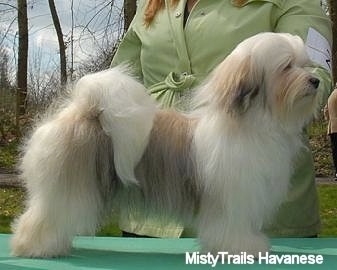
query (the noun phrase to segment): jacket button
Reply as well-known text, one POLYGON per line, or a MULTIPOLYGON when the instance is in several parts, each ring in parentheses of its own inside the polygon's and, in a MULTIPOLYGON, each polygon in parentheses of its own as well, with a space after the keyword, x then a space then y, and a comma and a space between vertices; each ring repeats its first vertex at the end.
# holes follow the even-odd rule
POLYGON ((175 13, 175 17, 178 18, 181 16, 181 11, 180 13, 179 11, 175 13))

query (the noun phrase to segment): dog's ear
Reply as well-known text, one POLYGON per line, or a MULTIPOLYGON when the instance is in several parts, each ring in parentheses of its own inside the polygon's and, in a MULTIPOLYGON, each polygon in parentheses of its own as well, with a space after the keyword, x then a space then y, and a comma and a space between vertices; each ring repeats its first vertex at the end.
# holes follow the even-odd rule
POLYGON ((215 84, 213 88, 216 101, 218 105, 225 109, 226 112, 233 115, 241 115, 247 111, 251 104, 253 99, 257 96, 260 88, 261 77, 250 56, 243 58, 239 57, 236 55, 230 55, 218 66, 212 79, 215 84))

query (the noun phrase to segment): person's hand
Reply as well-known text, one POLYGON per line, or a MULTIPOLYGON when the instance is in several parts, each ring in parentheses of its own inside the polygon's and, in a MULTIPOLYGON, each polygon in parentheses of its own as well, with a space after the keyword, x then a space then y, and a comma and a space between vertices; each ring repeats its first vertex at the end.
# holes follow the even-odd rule
POLYGON ((327 122, 329 119, 328 104, 326 104, 323 109, 324 118, 327 122))

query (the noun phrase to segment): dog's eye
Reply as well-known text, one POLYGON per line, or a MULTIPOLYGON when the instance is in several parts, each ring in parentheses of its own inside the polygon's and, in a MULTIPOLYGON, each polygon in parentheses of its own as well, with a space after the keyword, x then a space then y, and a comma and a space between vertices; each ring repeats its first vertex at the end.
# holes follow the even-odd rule
POLYGON ((292 68, 292 63, 290 62, 288 63, 287 64, 284 68, 284 69, 282 70, 287 71, 291 68, 292 68))

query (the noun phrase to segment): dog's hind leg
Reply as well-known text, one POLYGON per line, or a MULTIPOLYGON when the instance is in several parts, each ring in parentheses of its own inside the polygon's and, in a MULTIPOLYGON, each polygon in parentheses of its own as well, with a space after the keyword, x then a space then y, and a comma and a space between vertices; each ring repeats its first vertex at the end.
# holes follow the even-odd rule
POLYGON ((12 250, 14 255, 32 257, 47 257, 64 255, 68 253, 71 246, 72 237, 79 233, 94 233, 103 213, 107 208, 106 201, 112 199, 107 188, 112 187, 111 181, 117 177, 125 184, 138 183, 133 170, 141 158, 146 147, 152 126, 152 122, 157 109, 155 102, 146 93, 146 89, 139 83, 127 74, 127 70, 120 67, 85 76, 79 80, 71 94, 70 103, 66 104, 59 112, 45 122, 37 129, 27 144, 21 166, 22 176, 26 183, 28 194, 28 203, 26 212, 13 224, 14 234, 12 241, 12 250))
POLYGON ((101 132, 96 119, 92 118, 73 102, 49 120, 36 129, 27 144, 21 166, 22 177, 25 182, 28 193, 27 209, 24 214, 15 221, 13 225, 14 235, 11 242, 13 255, 31 257, 52 257, 66 255, 70 250, 73 236, 80 233, 86 233, 93 234, 98 224, 102 210, 102 200, 96 170, 96 163, 97 141, 101 132))

